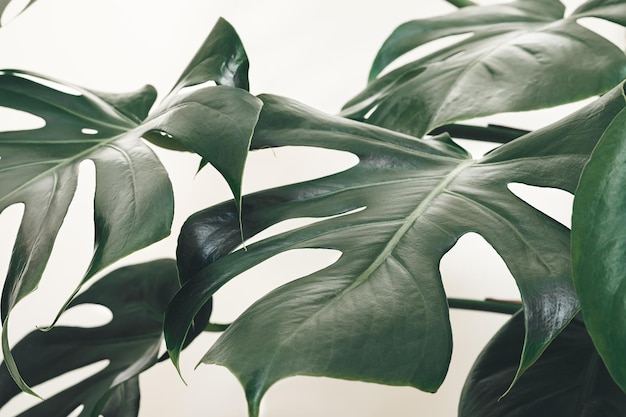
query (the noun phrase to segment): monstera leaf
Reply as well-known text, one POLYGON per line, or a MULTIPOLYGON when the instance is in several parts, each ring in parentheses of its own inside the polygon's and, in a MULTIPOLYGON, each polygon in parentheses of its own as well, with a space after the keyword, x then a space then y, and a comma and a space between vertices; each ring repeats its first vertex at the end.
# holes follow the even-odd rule
MULTIPOLYGON (((179 286, 176 265, 173 260, 164 259, 118 269, 101 279, 71 303, 70 308, 82 305, 98 304, 109 308, 113 316, 112 321, 100 327, 86 328, 58 326, 47 332, 36 331, 29 334, 14 347, 14 354, 24 378, 31 385, 39 384, 72 370, 103 360, 109 361, 106 368, 27 410, 19 416, 66 416, 79 406, 83 407, 79 416, 136 417, 139 409, 138 374, 157 362, 157 357, 162 341, 162 323, 165 307, 179 286)), ((5 364, 0 367, 0 407, 5 405, 11 398, 20 393, 20 389, 12 379, 5 364)))
POLYGON ((578 302, 572 285, 568 229, 516 197, 506 186, 515 182, 574 191, 582 168, 598 139, 625 104, 621 86, 567 119, 502 146, 477 161, 446 136, 422 140, 366 124, 326 115, 284 98, 263 95, 264 107, 252 141, 255 148, 296 145, 326 148, 350 152, 359 157, 359 163, 346 171, 326 177, 256 193, 244 198, 244 233, 247 237, 289 218, 320 217, 317 223, 264 239, 238 250, 237 212, 234 203, 225 203, 194 214, 184 226, 179 239, 178 260, 181 275, 191 275, 167 308, 164 334, 170 354, 176 363, 187 327, 198 309, 227 281, 272 256, 297 248, 329 248, 343 252, 334 265, 281 287, 259 300, 232 324, 202 360, 227 366, 242 382, 250 404, 250 414, 256 417, 261 397, 275 381, 295 374, 317 375, 411 386, 434 392, 446 376, 452 345, 447 303, 438 267, 442 256, 467 232, 478 232, 496 249, 514 276, 523 298, 527 334, 517 376, 529 367, 578 311, 578 302))
POLYGON ((504 397, 500 398, 506 390, 517 369, 524 332, 524 322, 521 314, 517 314, 501 329, 480 354, 469 375, 463 390, 459 407, 459 417, 550 417, 554 416, 607 417, 626 417, 626 395, 613 381, 599 357, 579 314, 552 343, 537 362, 521 377, 517 383, 504 397))
POLYGON ((607 91, 626 78, 626 57, 614 44, 576 23, 578 18, 598 17, 626 24, 626 3, 608 0, 587 2, 567 18, 563 16, 565 8, 558 0, 518 0, 507 4, 464 8, 445 16, 408 22, 398 27, 386 41, 377 55, 370 74, 370 83, 365 90, 347 103, 341 113, 347 117, 419 136, 447 123, 496 113, 539 109, 578 100, 607 91), (374 79, 390 63, 407 52, 435 39, 465 33, 471 36, 374 79), (577 57, 574 65, 571 57, 577 57))
POLYGON ((622 111, 615 119, 599 143, 583 173, 575 198, 572 221, 572 252, 575 286, 578 293, 587 327, 600 355, 606 364, 611 374, 622 388, 626 391, 626 368, 624 364, 624 354, 626 347, 626 330, 623 319, 626 313, 624 298, 626 294, 626 274, 623 267, 626 256, 626 230, 624 226, 624 216, 626 212, 626 199, 624 191, 626 186, 626 112, 622 111))
POLYGON ((251 137, 261 106, 259 100, 236 86, 247 87, 245 51, 231 26, 225 20, 220 20, 172 91, 148 117, 157 93, 149 86, 131 94, 106 94, 67 84, 28 72, 9 70, 0 72, 0 105, 35 115, 46 121, 44 127, 30 130, 0 132, 0 211, 11 205, 24 203, 25 210, 16 241, 2 295, 3 350, 9 369, 19 382, 19 377, 8 348, 8 315, 17 302, 36 288, 49 258, 55 239, 76 189, 79 164, 85 160, 92 160, 96 168, 95 213, 95 250, 90 266, 83 279, 83 283, 104 267, 123 257, 160 239, 169 234, 173 215, 173 195, 168 175, 155 154, 142 140, 142 136, 171 148, 192 150, 214 164, 231 185, 236 201, 240 199, 241 179, 251 137), (211 80, 229 85, 186 90, 190 86, 211 80))

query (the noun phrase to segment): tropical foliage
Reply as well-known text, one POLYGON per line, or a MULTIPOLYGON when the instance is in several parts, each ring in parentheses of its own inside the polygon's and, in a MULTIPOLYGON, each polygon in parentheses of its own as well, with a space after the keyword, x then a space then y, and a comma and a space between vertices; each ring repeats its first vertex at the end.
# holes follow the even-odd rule
MULTIPOLYGON (((221 18, 168 94, 155 106, 156 92, 150 85, 129 94, 105 94, 27 71, 7 69, 0 72, 0 106, 27 112, 44 120, 43 128, 0 132, 0 211, 21 202, 25 208, 2 293, 3 363, 0 372, 0 407, 20 392, 63 373, 108 358, 106 369, 26 411, 23 416, 64 415, 81 406, 80 416, 136 416, 139 408, 138 374, 158 362, 160 341, 166 340, 168 358, 177 366, 183 349, 203 330, 210 327, 212 296, 227 282, 275 255, 299 248, 336 249, 342 255, 330 266, 278 288, 256 302, 225 330, 201 361, 227 366, 244 386, 251 417, 258 416, 261 399, 272 384, 291 375, 328 376, 436 391, 446 376, 453 346, 448 309, 458 307, 516 313, 484 349, 469 375, 460 403, 459 416, 549 416, 557 415, 626 416, 626 333, 623 262, 626 252, 624 227, 626 163, 626 55, 613 43, 577 23, 582 17, 595 17, 626 26, 626 5, 620 0, 589 0, 567 16, 559 0, 519 0, 500 5, 463 7, 448 15, 406 22, 391 34, 376 56, 367 86, 336 115, 326 114, 283 96, 249 94, 248 59, 241 40, 230 24, 221 18), (91 159, 96 168, 94 256, 79 285, 62 310, 86 303, 105 305, 113 314, 112 322, 92 330, 60 326, 30 334, 10 349, 8 325, 16 304, 37 288, 77 186, 78 164, 91 159), (154 146, 200 154, 200 168, 211 163, 226 180, 235 198, 192 214, 180 231, 176 258, 117 269, 81 293, 81 286, 117 260, 170 234, 174 205, 168 174, 144 139, 154 146), (448 299, 441 281, 439 262, 463 235, 475 231, 494 247, 513 275, 521 295, 521 305, 489 301, 448 299), (331 175, 242 196, 242 175, 249 151, 286 146, 307 146, 348 152, 359 158, 356 165, 331 175), (536 131, 461 125, 458 121, 498 113, 550 107, 594 96, 600 97, 564 119, 536 131), (557 188, 575 194, 572 230, 527 204, 508 189, 510 183, 557 188), (388 71, 395 59, 435 39, 464 34, 454 43, 388 71), (474 159, 452 137, 504 143, 480 159, 474 159), (262 231, 287 219, 316 218, 316 223, 252 241, 262 231)), ((10 2, 0 2, 0 13, 10 2)))

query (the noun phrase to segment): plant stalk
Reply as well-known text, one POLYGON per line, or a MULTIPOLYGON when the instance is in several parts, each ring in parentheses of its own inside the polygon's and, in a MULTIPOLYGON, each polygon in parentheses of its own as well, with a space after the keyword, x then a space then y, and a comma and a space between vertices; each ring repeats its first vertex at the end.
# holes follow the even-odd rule
POLYGON ((514 314, 522 308, 521 303, 510 301, 503 301, 490 299, 482 301, 478 300, 461 299, 453 298, 448 298, 448 303, 450 308, 499 313, 506 314, 514 314))

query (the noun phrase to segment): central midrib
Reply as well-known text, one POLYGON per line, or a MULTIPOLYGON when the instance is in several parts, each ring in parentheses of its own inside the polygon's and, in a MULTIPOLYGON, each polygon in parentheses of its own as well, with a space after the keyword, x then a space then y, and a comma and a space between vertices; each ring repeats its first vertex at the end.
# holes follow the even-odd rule
POLYGON ((475 160, 468 160, 461 164, 447 175, 422 201, 406 218, 402 225, 396 232, 385 246, 383 250, 375 259, 366 270, 361 273, 354 282, 341 293, 338 298, 363 282, 368 279, 370 275, 384 263, 401 239, 418 218, 429 208, 433 200, 440 196, 452 181, 463 171, 470 165, 474 164, 475 160))
MULTIPOLYGON (((286 346, 313 317, 317 316, 335 304, 346 294, 367 280, 371 274, 383 264, 390 255, 400 240, 414 223, 429 207, 434 200, 442 194, 445 190, 468 166, 472 165, 477 161, 470 159, 462 163, 453 170, 447 175, 443 179, 422 201, 406 218, 402 225, 396 232, 387 244, 384 249, 374 260, 367 269, 358 276, 355 281, 330 301, 300 323, 296 327, 284 340, 278 340, 277 347, 270 358, 266 361, 266 365, 256 377, 257 383, 257 387, 262 387, 261 392, 268 388, 265 385, 269 379, 270 385, 274 382, 275 376, 270 376, 273 363, 279 358, 282 348, 286 346)), ((227 366, 228 360, 219 360, 219 354, 217 359, 209 360, 210 363, 220 363, 227 366)))
MULTIPOLYGON (((422 201, 406 218, 401 227, 397 230, 381 252, 370 265, 370 266, 357 277, 354 282, 343 290, 328 303, 314 313, 297 326, 297 327, 280 345, 286 345, 311 318, 318 315, 325 310, 337 302, 346 294, 366 281, 375 270, 376 270, 386 261, 401 239, 418 218, 428 209, 433 201, 442 194, 452 181, 456 179, 460 173, 464 171, 469 166, 474 164, 475 160, 471 159, 463 162, 446 176, 443 179, 422 201)), ((273 361, 277 355, 278 349, 277 349, 274 356, 269 362, 273 361)))

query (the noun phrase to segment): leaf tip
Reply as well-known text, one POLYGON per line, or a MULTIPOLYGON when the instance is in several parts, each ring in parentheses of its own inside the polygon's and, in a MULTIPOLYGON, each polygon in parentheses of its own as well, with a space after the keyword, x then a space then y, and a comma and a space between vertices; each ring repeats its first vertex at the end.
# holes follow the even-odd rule
POLYGON ((3 321, 2 328, 2 352, 5 364, 10 375, 20 390, 41 400, 45 399, 38 394, 25 382, 20 373, 9 346, 8 335, 8 317, 3 321))

